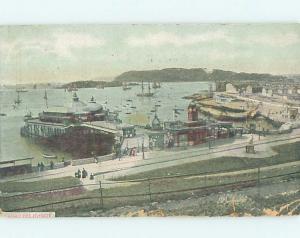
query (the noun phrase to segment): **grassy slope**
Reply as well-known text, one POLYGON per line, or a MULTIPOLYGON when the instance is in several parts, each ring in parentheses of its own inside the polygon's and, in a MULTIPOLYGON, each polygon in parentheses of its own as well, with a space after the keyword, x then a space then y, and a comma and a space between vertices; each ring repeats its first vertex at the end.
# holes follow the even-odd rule
POLYGON ((154 170, 136 174, 132 175, 125 176, 116 180, 128 180, 148 178, 167 176, 181 174, 187 174, 208 173, 222 171, 226 170, 233 171, 242 169, 251 168, 273 165, 283 163, 294 161, 300 159, 300 142, 293 144, 287 144, 273 149, 278 152, 278 155, 266 158, 257 158, 259 159, 251 158, 227 157, 222 157, 211 160, 208 160, 190 163, 164 168, 154 170))
POLYGON ((57 178, 53 179, 36 181, 32 182, 8 182, 0 183, 0 191, 4 193, 25 192, 31 192, 45 190, 50 190, 63 188, 72 186, 80 184, 80 182, 78 179, 71 177, 64 177, 62 178, 57 178))
MULTIPOLYGON (((280 155, 271 158, 261 159, 222 158, 201 164, 193 163, 161 169, 145 173, 129 176, 126 178, 140 178, 164 176, 168 174, 188 174, 231 169, 234 170, 240 169, 243 167, 260 165, 265 166, 273 164, 285 163, 290 161, 299 160, 299 154, 300 150, 299 143, 291 145, 286 145, 276 148, 280 155)), ((100 208, 100 194, 99 190, 93 190, 65 196, 60 195, 36 196, 25 197, 25 198, 20 197, 15 199, 3 200, 2 206, 3 210, 49 203, 55 201, 59 201, 77 198, 98 197, 93 199, 78 201, 62 205, 57 205, 35 209, 38 210, 50 211, 55 210, 58 216, 79 215, 83 212, 100 208)), ((256 179, 256 171, 233 176, 231 175, 226 175, 221 178, 206 179, 197 177, 156 180, 151 181, 151 193, 155 192, 175 190, 213 185, 223 183, 231 182, 235 180, 256 179)), ((80 180, 70 177, 61 179, 38 181, 40 182, 20 183, 6 183, 6 190, 10 189, 13 191, 32 191, 57 188, 70 186, 78 184, 80 180)), ((104 189, 103 196, 116 196, 134 194, 148 194, 149 184, 147 180, 130 186, 126 186, 104 189)), ((151 198, 147 195, 143 196, 133 197, 108 198, 104 199, 104 205, 106 209, 118 206, 134 205, 148 203, 151 198)), ((190 192, 181 192, 162 195, 156 195, 152 196, 153 201, 161 201, 169 199, 183 199, 189 196, 190 192)), ((273 172, 285 172, 277 169, 273 172)), ((5 185, 0 183, 3 189, 5 185)))

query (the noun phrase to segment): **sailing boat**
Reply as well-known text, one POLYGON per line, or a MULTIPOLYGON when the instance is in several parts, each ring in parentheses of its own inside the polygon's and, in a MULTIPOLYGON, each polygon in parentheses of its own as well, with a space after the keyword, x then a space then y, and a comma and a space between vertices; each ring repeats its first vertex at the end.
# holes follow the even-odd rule
POLYGON ((73 84, 67 88, 68 93, 69 92, 78 91, 78 90, 75 84, 73 84))
POLYGON ((17 91, 17 97, 14 101, 15 106, 16 105, 19 105, 22 101, 20 98, 20 97, 19 93, 21 92, 17 91))
POLYGON ((152 87, 154 89, 161 88, 161 86, 160 82, 156 81, 154 81, 152 87))
POLYGON ((43 99, 44 97, 46 108, 48 108, 48 99, 47 92, 45 89, 45 93, 43 99))
POLYGON ((24 88, 17 88, 16 91, 16 92, 20 93, 27 92, 29 91, 24 88))
POLYGON ((122 85, 123 90, 130 90, 131 88, 125 81, 122 85))
POLYGON ((137 94, 137 96, 142 97, 151 97, 155 94, 151 92, 151 90, 150 81, 148 84, 148 92, 144 92, 144 85, 142 80, 142 93, 137 94))
POLYGON ((32 114, 31 111, 29 111, 26 105, 26 110, 27 112, 25 116, 24 117, 24 121, 28 120, 32 118, 32 114))

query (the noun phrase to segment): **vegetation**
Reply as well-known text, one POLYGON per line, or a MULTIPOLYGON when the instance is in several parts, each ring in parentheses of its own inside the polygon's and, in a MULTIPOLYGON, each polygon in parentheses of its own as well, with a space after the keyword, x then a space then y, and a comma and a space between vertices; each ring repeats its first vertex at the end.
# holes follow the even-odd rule
POLYGON ((97 81, 89 80, 87 81, 77 81, 65 84, 60 87, 65 88, 86 88, 109 87, 118 87, 122 85, 123 84, 117 81, 97 81))
POLYGON ((211 72, 207 72, 207 70, 200 68, 185 69, 183 68, 168 68, 166 69, 158 70, 136 71, 130 71, 123 73, 115 78, 115 81, 126 82, 154 81, 169 82, 181 82, 188 81, 192 82, 207 81, 222 81, 226 80, 231 81, 249 81, 259 80, 257 81, 268 80, 266 81, 283 79, 286 77, 280 76, 276 76, 268 74, 263 74, 245 73, 243 72, 239 73, 228 71, 220 70, 216 69, 211 72))
POLYGON ((73 186, 81 184, 79 183, 81 182, 77 179, 72 177, 65 177, 63 178, 56 178, 52 179, 35 181, 31 182, 1 182, 0 185, 0 191, 3 193, 8 193, 27 192, 32 192, 37 191, 50 190, 64 188, 73 186))
POLYGON ((151 82, 157 81, 164 82, 197 82, 214 81, 218 82, 227 81, 240 81, 244 82, 249 81, 258 81, 260 82, 265 81, 269 82, 273 80, 286 80, 287 78, 283 76, 272 75, 268 74, 246 73, 242 72, 238 73, 231 71, 227 71, 215 69, 210 72, 203 68, 194 68, 190 69, 180 68, 168 68, 164 69, 158 70, 134 71, 125 72, 118 76, 112 81, 89 80, 87 81, 77 81, 65 84, 60 87, 63 88, 70 88, 74 87, 79 88, 85 88, 108 87, 117 87, 122 86, 122 82, 142 82, 140 81, 151 82))
MULTIPOLYGON (((257 180, 257 166, 262 167, 272 165, 281 164, 280 165, 261 170, 261 178, 291 173, 299 170, 299 166, 283 165, 285 163, 299 160, 300 143, 295 143, 276 147, 277 155, 271 157, 258 159, 252 158, 224 157, 208 161, 203 161, 180 165, 167 168, 163 168, 152 171, 129 176, 120 179, 141 179, 166 176, 164 179, 144 180, 139 182, 117 181, 112 181, 120 183, 118 187, 106 188, 102 190, 104 208, 107 210, 117 207, 123 207, 145 205, 157 201, 161 202, 169 200, 180 200, 188 198, 194 195, 205 195, 206 191, 202 190, 184 191, 188 189, 225 184, 237 181, 257 180), (208 173, 215 173, 221 170, 236 171, 222 174, 207 176, 180 176, 185 174, 208 173), (169 191, 179 191, 175 192, 162 194, 155 194, 169 191), (176 175, 180 177, 167 177, 176 175), (151 195, 148 193, 151 189, 151 195), (244 171, 237 171, 244 169, 244 171)), ((0 206, 2 210, 7 211, 27 207, 49 204, 50 205, 33 208, 32 211, 55 211, 57 216, 68 216, 81 215, 89 211, 102 210, 101 194, 96 184, 93 191, 86 190, 82 187, 78 188, 73 188, 67 191, 46 192, 8 198, 2 197, 0 200, 0 206), (64 203, 56 204, 50 203, 64 201, 64 203)), ((45 180, 34 182, 12 182, 0 183, 0 190, 8 192, 22 192, 44 190, 48 190, 67 187, 79 184, 80 180, 70 177, 65 178, 45 180)), ((225 192, 228 188, 221 186, 225 192)))
POLYGON ((154 170, 126 176, 117 179, 120 180, 129 180, 170 176, 186 174, 209 173, 215 173, 221 171, 233 171, 245 169, 250 168, 254 168, 273 165, 295 161, 300 160, 300 142, 292 144, 287 144, 273 149, 279 153, 277 155, 269 157, 263 158, 232 157, 224 157, 216 158, 212 160, 204 160, 196 162, 179 165, 165 168, 161 168, 154 170))

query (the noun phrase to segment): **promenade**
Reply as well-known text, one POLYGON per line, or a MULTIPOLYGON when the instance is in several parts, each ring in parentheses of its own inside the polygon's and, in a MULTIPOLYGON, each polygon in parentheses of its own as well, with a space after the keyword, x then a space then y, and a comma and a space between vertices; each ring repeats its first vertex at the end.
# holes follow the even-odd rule
MULTIPOLYGON (((21 181, 26 182, 65 177, 74 175, 77 170, 85 168, 89 173, 93 173, 96 175, 94 180, 90 180, 87 178, 81 180, 83 185, 92 184, 96 184, 100 181, 108 181, 116 177, 154 170, 158 168, 164 168, 203 160, 207 160, 227 156, 247 157, 260 158, 269 157, 276 154, 272 149, 272 147, 279 146, 288 143, 292 143, 300 141, 300 129, 296 129, 290 134, 262 137, 254 136, 254 143, 257 153, 253 154, 245 154, 245 146, 248 142, 250 138, 250 134, 239 139, 236 139, 230 143, 225 143, 222 145, 214 146, 211 148, 203 147, 199 148, 195 147, 189 147, 185 149, 174 151, 175 150, 157 151, 145 152, 143 160, 142 152, 134 157, 125 156, 120 160, 116 159, 99 163, 94 163, 76 166, 68 166, 63 168, 36 173, 29 174, 22 176, 10 177, 2 180, 1 182, 16 181, 21 181)), ((92 185, 90 189, 95 189, 92 185)), ((108 183, 104 186, 110 186, 108 183)))

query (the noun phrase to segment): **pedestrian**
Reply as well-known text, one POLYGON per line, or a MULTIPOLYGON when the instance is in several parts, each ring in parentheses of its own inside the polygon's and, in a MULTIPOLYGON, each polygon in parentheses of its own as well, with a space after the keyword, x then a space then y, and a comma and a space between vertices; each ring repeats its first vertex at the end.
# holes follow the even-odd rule
POLYGON ((52 160, 50 163, 50 168, 53 169, 54 169, 54 162, 52 160))
POLYGON ((88 174, 87 175, 87 171, 83 168, 82 173, 82 178, 86 178, 88 174))
POLYGON ((41 171, 44 171, 44 167, 45 167, 43 162, 42 161, 40 165, 41 171))
POLYGON ((38 172, 40 172, 41 168, 41 166, 39 162, 38 163, 37 168, 38 166, 38 172))

